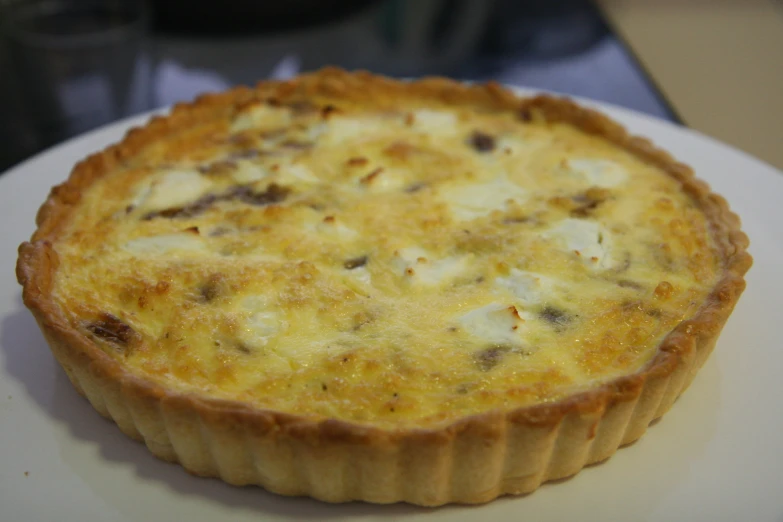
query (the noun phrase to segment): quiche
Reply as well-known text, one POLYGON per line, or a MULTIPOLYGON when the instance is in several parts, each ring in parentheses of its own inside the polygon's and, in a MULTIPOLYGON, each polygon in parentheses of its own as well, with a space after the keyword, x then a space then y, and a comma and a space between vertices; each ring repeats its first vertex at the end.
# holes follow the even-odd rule
POLYGON ((180 463, 189 472, 239 485, 256 484, 278 494, 310 496, 330 502, 484 503, 501 495, 528 493, 545 481, 569 476, 633 441, 671 407, 709 355, 742 290, 751 261, 737 215, 684 165, 595 111, 549 95, 521 98, 497 84, 467 85, 436 77, 406 83, 362 72, 326 69, 296 78, 203 96, 129 132, 122 141, 78 163, 65 183, 54 188, 40 210, 33 239, 21 245, 17 271, 25 302, 73 385, 101 413, 160 458, 180 463))

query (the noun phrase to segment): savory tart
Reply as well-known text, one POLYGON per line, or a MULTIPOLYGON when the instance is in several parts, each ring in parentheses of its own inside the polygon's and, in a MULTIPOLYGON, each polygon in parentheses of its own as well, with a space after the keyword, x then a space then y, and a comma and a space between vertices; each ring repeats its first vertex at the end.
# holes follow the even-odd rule
POLYGON ((400 82, 368 74, 329 69, 284 82, 267 82, 201 98, 128 133, 123 141, 82 161, 41 207, 33 239, 21 246, 17 272, 26 303, 76 389, 101 413, 164 460, 180 462, 191 473, 329 501, 407 502, 424 505, 486 502, 500 495, 530 492, 547 480, 569 476, 637 438, 672 405, 705 360, 744 287, 743 276, 752 263, 737 216, 686 167, 598 113, 547 95, 522 100, 496 84, 468 86, 444 79, 400 82))

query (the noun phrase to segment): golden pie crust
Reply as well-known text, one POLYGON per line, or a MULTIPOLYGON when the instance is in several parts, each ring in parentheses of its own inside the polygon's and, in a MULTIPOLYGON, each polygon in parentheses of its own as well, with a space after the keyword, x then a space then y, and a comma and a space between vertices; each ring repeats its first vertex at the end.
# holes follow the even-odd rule
POLYGON ((619 447, 639 439, 651 422, 665 413, 689 384, 712 350, 745 285, 743 277, 753 261, 746 251, 748 240, 723 198, 714 193, 687 168, 643 138, 631 136, 609 118, 564 99, 544 95, 523 99, 495 84, 469 86, 437 77, 408 83, 359 72, 326 69, 285 82, 262 82, 254 89, 240 88, 220 94, 202 96, 193 103, 176 106, 168 116, 153 118, 146 126, 130 130, 122 141, 78 163, 67 181, 54 189, 38 213, 36 234, 20 246, 17 273, 26 306, 32 311, 51 349, 79 393, 85 396, 99 413, 115 422, 125 434, 144 443, 155 456, 180 464, 195 475, 216 477, 235 485, 255 484, 282 495, 304 495, 330 502, 358 500, 378 503, 407 502, 431 507, 448 503, 483 503, 505 494, 531 493, 545 481, 567 477, 612 455, 619 447), (99 346, 87 332, 75 326, 51 295, 59 263, 56 245, 88 186, 128 164, 143 150, 164 143, 171 147, 188 147, 178 136, 207 128, 259 100, 299 100, 312 98, 361 101, 419 99, 481 111, 511 111, 523 120, 534 118, 553 124, 565 124, 611 144, 671 176, 705 217, 721 266, 721 275, 694 315, 676 326, 659 344, 650 361, 639 370, 558 399, 511 409, 494 409, 439 423, 373 424, 337 418, 319 418, 176 389, 133 372, 99 346))

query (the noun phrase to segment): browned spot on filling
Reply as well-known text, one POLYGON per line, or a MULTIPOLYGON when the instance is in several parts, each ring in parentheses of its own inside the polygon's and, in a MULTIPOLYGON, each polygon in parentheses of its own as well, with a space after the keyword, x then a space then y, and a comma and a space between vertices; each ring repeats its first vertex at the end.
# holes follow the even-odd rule
POLYGON ((237 162, 230 160, 221 160, 208 165, 203 165, 198 167, 199 172, 207 175, 218 176, 229 175, 235 171, 238 167, 237 162))
POLYGON ((362 256, 346 260, 343 264, 345 269, 352 270, 366 265, 368 261, 368 256, 364 255, 366 256, 362 256))
POLYGON ((286 105, 294 116, 303 116, 309 114, 315 113, 318 109, 316 105, 309 101, 305 100, 299 100, 290 102, 286 105))
POLYGON ((121 348, 127 348, 132 343, 140 340, 140 336, 133 328, 110 313, 104 312, 97 321, 91 322, 85 325, 86 329, 96 336, 121 348))
POLYGON ((583 218, 584 217, 589 217, 594 210, 599 206, 601 202, 597 201, 593 201, 584 204, 576 208, 571 211, 571 216, 583 218))
POLYGON ((654 295, 656 299, 663 300, 667 300, 672 296, 674 292, 674 288, 672 284, 666 281, 661 281, 656 287, 654 291, 654 295))
POLYGON ((534 221, 533 217, 527 216, 508 216, 503 219, 503 224, 515 224, 530 223, 534 221))
POLYGON ((248 149, 245 150, 233 152, 227 157, 231 160, 252 159, 258 157, 262 153, 257 149, 248 149))
POLYGON ((553 196, 547 200, 548 204, 554 207, 566 210, 570 210, 574 208, 576 204, 572 198, 564 196, 553 196))
POLYGON ((240 133, 234 134, 228 137, 227 141, 232 144, 239 147, 252 147, 256 145, 256 141, 255 136, 247 132, 242 132, 240 133))
POLYGON ((571 210, 571 215, 574 217, 588 217, 603 203, 610 198, 611 194, 609 191, 604 189, 594 187, 589 189, 584 194, 576 195, 573 199, 577 206, 571 210))
POLYGON ((200 235, 200 231, 198 226, 193 226, 187 228, 183 230, 183 232, 192 234, 196 235, 200 235))
POLYGON ((417 147, 405 141, 395 141, 383 149, 383 154, 389 157, 404 160, 408 158, 418 150, 417 147))
POLYGON ((312 149, 314 147, 314 143, 291 139, 284 141, 279 145, 285 148, 293 150, 300 150, 300 151, 312 149))
POLYGON ((496 141, 494 137, 486 133, 479 131, 474 131, 470 138, 470 144, 475 150, 482 153, 494 150, 496 146, 496 141))
POLYGON ((330 104, 330 105, 323 106, 321 110, 321 114, 322 118, 326 119, 333 114, 342 112, 339 108, 335 106, 330 104))
POLYGON ((365 184, 369 184, 373 182, 384 170, 382 167, 378 167, 362 178, 360 179, 360 183, 365 184))
POLYGON ((366 165, 369 161, 367 158, 363 157, 353 157, 347 160, 346 164, 349 166, 362 166, 366 165))
POLYGON ((528 108, 522 108, 519 112, 518 114, 521 121, 528 123, 533 121, 533 116, 532 111, 528 108))
MULTIPOLYGON (((252 108, 260 105, 265 102, 257 98, 253 97, 245 100, 240 101, 234 105, 234 112, 239 113, 252 108)), ((265 103, 269 103, 268 99, 265 103)))
POLYGON ((479 351, 474 354, 474 361, 481 371, 490 371, 500 363, 505 355, 507 353, 511 351, 511 347, 506 345, 494 345, 479 351))

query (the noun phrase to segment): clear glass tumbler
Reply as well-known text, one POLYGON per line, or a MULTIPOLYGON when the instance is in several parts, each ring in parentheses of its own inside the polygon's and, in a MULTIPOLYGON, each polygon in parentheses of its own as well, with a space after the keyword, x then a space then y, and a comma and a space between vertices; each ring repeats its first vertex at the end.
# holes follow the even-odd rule
POLYGON ((49 145, 117 119, 151 108, 151 62, 147 47, 148 12, 143 0, 30 0, 14 4, 4 10, 0 25, 23 98, 42 144, 49 145))

